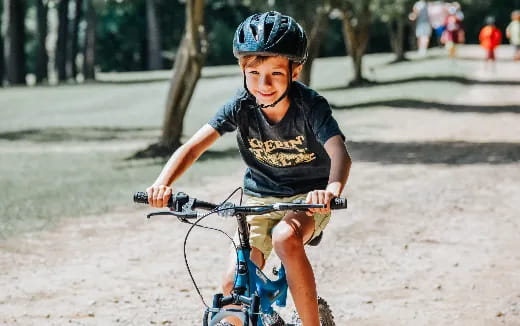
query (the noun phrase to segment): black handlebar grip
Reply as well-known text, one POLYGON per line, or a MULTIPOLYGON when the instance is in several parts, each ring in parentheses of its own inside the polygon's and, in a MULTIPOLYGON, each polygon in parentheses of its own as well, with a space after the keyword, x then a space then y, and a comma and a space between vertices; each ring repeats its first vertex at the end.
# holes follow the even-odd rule
POLYGON ((347 200, 346 198, 336 197, 330 203, 331 210, 332 209, 346 209, 347 207, 347 200))
MULTIPOLYGON (((135 203, 144 204, 148 204, 148 196, 146 192, 136 192, 134 195, 133 199, 135 203)), ((176 195, 174 194, 169 198, 167 206, 169 207, 173 207, 173 197, 176 195)))
POLYGON ((136 192, 134 195, 133 199, 135 203, 146 204, 148 204, 148 196, 146 192, 136 192))

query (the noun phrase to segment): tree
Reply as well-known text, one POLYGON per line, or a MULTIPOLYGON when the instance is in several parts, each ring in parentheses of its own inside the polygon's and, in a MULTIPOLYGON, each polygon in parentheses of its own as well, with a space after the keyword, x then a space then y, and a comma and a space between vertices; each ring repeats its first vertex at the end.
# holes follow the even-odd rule
POLYGON ((0 1, 0 87, 3 87, 5 71, 4 56, 3 32, 3 27, 2 23, 4 20, 3 14, 4 14, 2 1, 0 1))
POLYGON ((75 12, 73 21, 72 25, 71 36, 70 57, 69 55, 70 62, 69 65, 71 70, 71 74, 72 78, 76 79, 78 73, 77 69, 76 60, 78 52, 79 44, 79 26, 81 18, 82 18, 83 0, 75 0, 75 12))
POLYGON ((95 80, 95 62, 96 34, 97 19, 95 3, 93 2, 96 0, 87 0, 87 4, 86 17, 87 24, 85 36, 84 56, 83 73, 86 80, 95 80))
POLYGON ((147 29, 147 70, 158 70, 162 68, 161 46, 160 37, 160 33, 155 4, 155 0, 146 0, 146 7, 147 29))
POLYGON ((204 26, 204 0, 187 0, 185 12, 186 16, 185 33, 180 46, 177 52, 173 69, 173 73, 168 94, 164 121, 160 143, 153 154, 165 154, 170 153, 181 145, 181 139, 183 128, 183 121, 187 108, 200 75, 201 70, 204 63, 207 52, 207 46, 206 34, 204 26))
POLYGON ((403 61, 406 60, 404 50, 405 28, 408 23, 408 14, 415 0, 374 0, 374 7, 377 8, 377 14, 380 19, 387 24, 390 37, 390 44, 395 56, 395 62, 403 61))
POLYGON ((4 43, 6 74, 9 84, 14 85, 25 84, 25 76, 26 72, 25 65, 26 58, 24 50, 25 38, 25 28, 24 24, 25 12, 25 0, 4 0, 4 10, 3 31, 5 36, 4 43))
POLYGON ((303 1, 302 5, 308 6, 303 10, 295 10, 295 17, 297 21, 301 22, 302 26, 307 33, 308 41, 308 55, 306 63, 304 65, 299 78, 301 82, 309 86, 311 82, 311 75, 313 60, 318 57, 321 44, 328 26, 329 16, 331 10, 330 1, 328 0, 321 0, 319 1, 303 1))
POLYGON ((69 37, 68 30, 68 16, 69 0, 59 0, 58 5, 58 33, 56 49, 56 68, 58 75, 59 81, 66 81, 68 76, 67 75, 67 46, 69 37))
POLYGON ((334 0, 334 6, 339 10, 342 22, 343 30, 347 52, 352 59, 354 71, 354 77, 350 84, 353 85, 359 85, 365 83, 366 79, 363 78, 362 69, 362 60, 367 48, 370 34, 370 28, 372 16, 371 4, 372 0, 334 0))
POLYGON ((37 18, 37 46, 35 75, 37 83, 40 83, 47 79, 48 75, 47 69, 48 61, 49 60, 46 48, 46 40, 48 29, 47 24, 48 2, 45 0, 36 0, 37 18))

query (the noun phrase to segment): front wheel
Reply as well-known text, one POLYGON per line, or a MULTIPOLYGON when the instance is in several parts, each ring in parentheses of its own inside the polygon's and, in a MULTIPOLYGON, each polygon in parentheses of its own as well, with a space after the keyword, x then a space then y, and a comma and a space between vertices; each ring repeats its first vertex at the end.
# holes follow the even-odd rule
POLYGON ((321 326, 335 326, 334 318, 331 310, 329 305, 328 304, 324 298, 318 297, 318 305, 320 320, 321 326))
MULTIPOLYGON (((326 300, 321 297, 318 297, 318 308, 319 312, 320 324, 322 326, 335 326, 334 318, 331 310, 330 307, 326 301, 326 300)), ((303 325, 296 311, 294 311, 293 314, 291 322, 292 323, 288 325, 298 326, 302 326, 303 325)))

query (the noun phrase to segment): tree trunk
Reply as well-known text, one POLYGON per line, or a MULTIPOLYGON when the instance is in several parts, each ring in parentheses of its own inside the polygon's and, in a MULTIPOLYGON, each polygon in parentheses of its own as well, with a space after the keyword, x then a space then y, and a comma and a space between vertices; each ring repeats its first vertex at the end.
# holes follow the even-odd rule
POLYGON ((78 52, 79 44, 78 45, 79 37, 79 24, 82 17, 83 0, 75 0, 75 12, 74 17, 71 34, 71 45, 70 49, 71 49, 69 58, 70 60, 69 67, 70 65, 70 75, 75 81, 78 73, 78 68, 76 62, 77 55, 79 51, 78 52))
POLYGON ((25 0, 4 0, 4 13, 5 11, 4 32, 5 37, 4 50, 6 62, 6 73, 9 84, 14 85, 18 85, 25 84, 25 76, 26 72, 25 65, 25 54, 24 50, 25 40, 25 29, 24 25, 25 11, 25 0))
POLYGON ((308 45, 308 57, 306 62, 304 65, 300 74, 299 80, 306 85, 310 85, 311 81, 311 75, 313 60, 318 57, 322 39, 323 39, 328 26, 329 20, 328 16, 330 11, 330 7, 326 6, 322 6, 316 9, 316 14, 310 22, 306 22, 304 28, 308 29, 310 28, 309 40, 308 45))
POLYGON ((3 26, 3 21, 5 20, 3 6, 4 5, 0 0, 0 87, 3 87, 4 81, 5 72, 4 53, 3 26))
POLYGON ((167 99, 165 117, 160 145, 167 148, 171 151, 175 150, 181 143, 181 139, 183 127, 183 120, 201 71, 207 52, 207 42, 203 23, 204 5, 204 0, 188 0, 186 3, 186 31, 176 56, 173 70, 173 74, 167 99))
POLYGON ((395 62, 400 62, 406 60, 404 52, 404 43, 405 29, 405 25, 404 20, 405 22, 406 17, 402 17, 394 21, 389 21, 390 40, 392 49, 395 55, 395 62))
POLYGON ((97 18, 95 8, 93 2, 95 0, 87 0, 87 4, 86 19, 87 23, 85 39, 84 54, 83 75, 84 73, 85 80, 95 80, 95 57, 96 35, 96 30, 97 18))
POLYGON ((68 33, 68 14, 69 0, 59 0, 58 7, 58 33, 56 51, 56 67, 59 81, 66 81, 68 76, 67 75, 67 55, 68 33))
POLYGON ((48 10, 47 3, 42 0, 37 0, 36 7, 37 5, 37 49, 36 60, 35 75, 37 83, 41 83, 48 78, 48 60, 49 60, 46 47, 46 40, 48 31, 47 20, 47 16, 48 10))
POLYGON ((370 28, 370 21, 371 17, 368 2, 366 2, 361 11, 355 20, 357 21, 356 26, 353 25, 353 13, 349 11, 344 12, 342 20, 343 30, 346 45, 347 49, 347 53, 351 56, 354 70, 354 77, 350 84, 355 85, 364 84, 367 80, 363 78, 362 69, 362 60, 368 44, 370 28))
POLYGON ((146 0, 146 7, 147 29, 147 59, 148 57, 147 68, 149 70, 158 70, 162 68, 162 64, 160 34, 160 30, 158 24, 158 22, 155 5, 155 0, 146 0))

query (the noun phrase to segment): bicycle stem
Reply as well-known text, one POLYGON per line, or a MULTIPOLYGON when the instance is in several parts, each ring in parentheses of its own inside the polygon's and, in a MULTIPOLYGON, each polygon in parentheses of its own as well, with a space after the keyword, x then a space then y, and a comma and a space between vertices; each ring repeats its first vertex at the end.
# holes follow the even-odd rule
POLYGON ((238 230, 239 234, 240 246, 239 248, 246 249, 251 249, 249 242, 249 229, 247 221, 246 216, 245 214, 237 214, 238 230))

